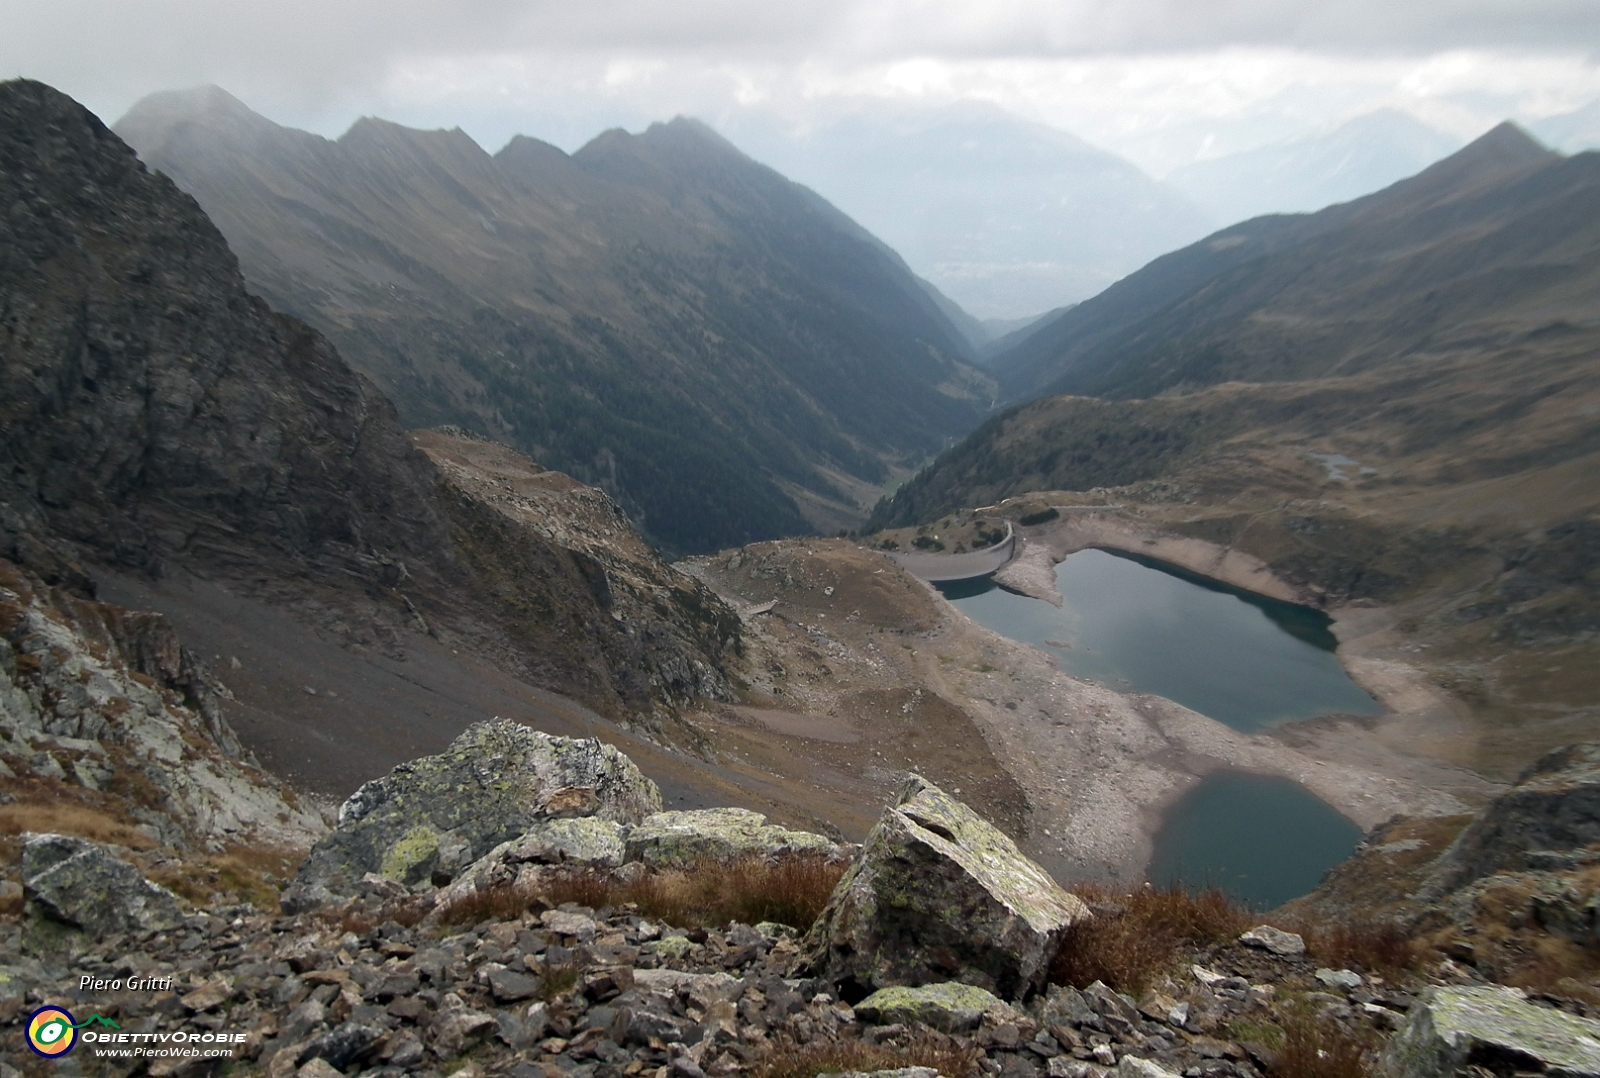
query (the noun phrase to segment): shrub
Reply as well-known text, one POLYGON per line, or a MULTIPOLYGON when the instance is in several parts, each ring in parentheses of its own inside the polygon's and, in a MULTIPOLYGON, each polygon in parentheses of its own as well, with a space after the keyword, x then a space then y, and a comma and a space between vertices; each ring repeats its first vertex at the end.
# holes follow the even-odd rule
POLYGON ((1319 1021, 1309 1014, 1297 1014, 1284 1019, 1282 1045, 1276 1049, 1276 1057, 1269 1069, 1270 1074, 1287 1078, 1365 1078, 1369 1074, 1368 1063, 1374 1046, 1337 1023, 1319 1021))
POLYGON ((1360 922, 1321 927, 1300 926, 1299 930, 1306 942, 1308 953, 1320 962, 1333 967, 1351 967, 1393 975, 1416 968, 1421 962, 1420 950, 1410 935, 1393 923, 1360 922))
POLYGON ((1045 509, 1024 515, 1019 518, 1019 523, 1024 526, 1031 526, 1043 524, 1058 519, 1059 511, 1054 507, 1049 507, 1045 509))
POLYGON ((1234 904, 1220 889, 1211 888, 1193 894, 1180 886, 1159 889, 1147 886, 1128 893, 1113 893, 1095 885, 1081 885, 1074 892, 1095 908, 1096 916, 1070 926, 1052 963, 1050 975, 1052 982, 1082 987, 1098 979, 1120 991, 1137 993, 1178 963, 1184 947, 1224 942, 1234 938, 1252 924, 1248 912, 1234 904))
POLYGON ((636 880, 625 881, 590 873, 577 873, 552 877, 528 892, 509 885, 481 890, 453 903, 440 917, 445 924, 471 924, 486 920, 504 921, 518 918, 536 903, 549 906, 573 903, 595 909, 632 904, 645 916, 682 928, 721 926, 731 921, 753 924, 768 921, 783 923, 805 932, 821 913, 846 867, 817 858, 787 858, 774 862, 751 858, 727 862, 704 862, 688 869, 652 872, 636 880))

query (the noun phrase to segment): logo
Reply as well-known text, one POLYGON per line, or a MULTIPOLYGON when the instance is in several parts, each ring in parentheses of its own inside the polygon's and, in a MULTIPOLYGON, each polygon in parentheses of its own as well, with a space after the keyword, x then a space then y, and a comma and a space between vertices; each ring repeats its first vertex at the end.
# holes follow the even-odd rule
POLYGON ((97 1023, 115 1029, 121 1029, 118 1024, 97 1014, 82 1023, 77 1023, 71 1013, 64 1008, 56 1006, 45 1006, 34 1012, 27 1026, 27 1039, 30 1046, 37 1054, 50 1058, 58 1058, 67 1055, 78 1042, 78 1029, 97 1023))
POLYGON ((51 1058, 61 1057, 70 1052, 77 1040, 77 1026, 71 1013, 61 1007, 45 1006, 34 1012, 27 1026, 27 1037, 29 1045, 39 1055, 51 1058))

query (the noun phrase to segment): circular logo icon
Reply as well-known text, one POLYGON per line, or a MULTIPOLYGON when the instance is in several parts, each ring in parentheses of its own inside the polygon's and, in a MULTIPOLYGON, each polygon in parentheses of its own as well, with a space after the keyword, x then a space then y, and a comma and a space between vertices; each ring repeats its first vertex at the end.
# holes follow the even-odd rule
POLYGON ((27 1039, 31 1048, 40 1055, 52 1058, 64 1056, 74 1047, 78 1037, 73 1016, 65 1008, 54 1006, 45 1006, 34 1012, 27 1026, 27 1039))

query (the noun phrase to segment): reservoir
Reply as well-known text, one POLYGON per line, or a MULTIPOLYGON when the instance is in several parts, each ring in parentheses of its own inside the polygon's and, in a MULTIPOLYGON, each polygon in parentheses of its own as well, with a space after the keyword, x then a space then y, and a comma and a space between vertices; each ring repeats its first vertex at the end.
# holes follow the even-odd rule
POLYGON ((1376 715, 1382 708, 1350 678, 1336 658, 1329 617, 1319 611, 1237 589, 1145 559, 1092 549, 1073 554, 1056 566, 1056 583, 1065 601, 1062 608, 1000 589, 989 578, 938 585, 946 598, 980 625, 1054 655, 1062 671, 1121 690, 1164 696, 1246 733, 1280 723, 1331 714, 1376 715))
MULTIPOLYGON (((1336 658, 1330 619, 1319 611, 1244 591, 1149 559, 1092 549, 1073 554, 1055 567, 1063 607, 1007 592, 987 579, 937 585, 948 600, 984 627, 1052 653, 1062 671, 1118 690, 1163 696, 1248 734, 1280 723, 1333 714, 1376 715, 1382 707, 1350 678, 1336 658)), ((1356 826, 1295 782, 1225 771, 1208 777, 1171 808, 1156 839, 1149 877, 1155 884, 1216 885, 1255 907, 1273 906, 1313 888, 1324 870, 1348 856, 1362 835, 1356 826)))

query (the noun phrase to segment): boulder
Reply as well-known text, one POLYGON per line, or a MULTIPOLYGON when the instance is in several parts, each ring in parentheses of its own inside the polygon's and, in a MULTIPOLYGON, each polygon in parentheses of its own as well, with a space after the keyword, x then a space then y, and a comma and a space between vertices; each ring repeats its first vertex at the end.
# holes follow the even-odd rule
POLYGON ((1544 869, 1567 860, 1582 862, 1590 847, 1600 844, 1600 742, 1572 745, 1549 753, 1524 771, 1510 790, 1494 799, 1461 833, 1437 861, 1418 896, 1434 901, 1476 880, 1492 874, 1544 869))
POLYGON ((920 777, 913 775, 902 788, 896 804, 885 811, 804 942, 809 975, 826 978, 847 999, 862 999, 881 988, 958 981, 985 989, 1004 999, 1018 999, 1038 987, 1067 927, 1090 914, 1082 901, 1062 890, 1042 868, 1024 856, 1010 839, 963 804, 920 777))
POLYGON ((743 808, 724 807, 694 810, 660 812, 650 816, 629 831, 626 844, 628 861, 642 861, 653 867, 688 867, 700 861, 724 862, 750 856, 770 858, 796 854, 809 854, 843 859, 844 850, 823 835, 791 830, 767 822, 765 815, 743 808))
MULTIPOLYGON (((364 784, 340 809, 338 827, 315 845, 285 899, 286 909, 306 909, 331 895, 350 895, 365 874, 376 873, 412 886, 441 874, 452 878, 501 844, 522 837, 545 821, 591 817, 614 823, 636 823, 661 809, 660 791, 622 752, 597 740, 555 737, 512 722, 498 721, 472 725, 441 754, 402 764, 383 777, 364 784)), ((605 842, 598 829, 585 835, 579 827, 565 836, 549 836, 545 849, 558 851, 566 845, 591 851, 605 842)))
POLYGON ((184 917, 173 894, 146 879, 135 867, 113 856, 106 848, 84 839, 56 834, 30 834, 26 836, 21 863, 25 896, 32 913, 100 937, 116 933, 143 932, 172 928, 183 923, 184 917))
POLYGON ((1281 957, 1296 957, 1304 954, 1306 949, 1303 938, 1297 934, 1285 931, 1263 924, 1249 930, 1239 936, 1239 941, 1248 946, 1267 951, 1281 957))
POLYGON ((1544 1073, 1571 1078, 1600 1078, 1600 1022, 1527 1003, 1515 989, 1492 987, 1439 987, 1424 994, 1410 1011, 1407 1022, 1391 1040, 1379 1061, 1378 1074, 1385 1078, 1447 1078, 1466 1071, 1469 1064, 1480 1064, 1495 1072, 1544 1073))
POLYGON ((857 1017, 869 1023, 887 1025, 917 1022, 948 1033, 960 1033, 978 1028, 987 1016, 994 1025, 1009 1023, 1021 1025, 1029 1022, 1025 1016, 986 990, 967 984, 950 982, 914 987, 889 987, 880 989, 854 1006, 857 1017))

